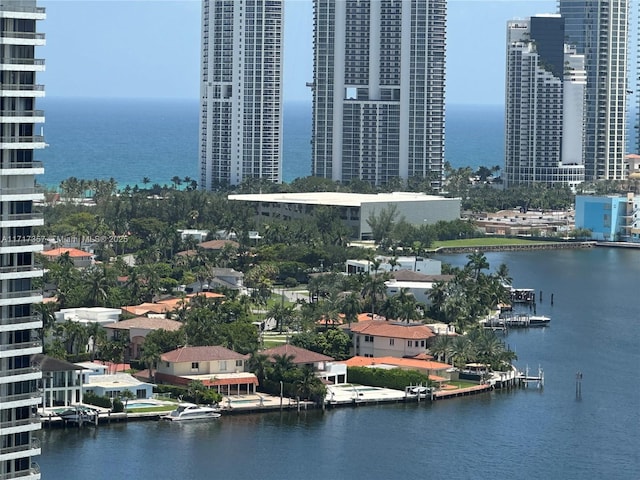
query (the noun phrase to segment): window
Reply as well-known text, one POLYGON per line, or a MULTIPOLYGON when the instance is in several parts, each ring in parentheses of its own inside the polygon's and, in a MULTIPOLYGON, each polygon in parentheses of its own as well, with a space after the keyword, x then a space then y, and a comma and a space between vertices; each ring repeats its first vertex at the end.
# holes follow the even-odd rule
POLYGON ((410 339, 407 343, 408 348, 409 347, 412 347, 412 342, 410 339))
POLYGON ((396 339, 390 339, 389 341, 389 345, 393 346, 394 344, 394 340, 396 339))
POLYGON ((197 362, 192 362, 191 367, 192 370, 197 370, 199 367, 199 363, 197 362))
POLYGON ((236 367, 242 367, 243 365, 243 360, 236 360, 236 367))

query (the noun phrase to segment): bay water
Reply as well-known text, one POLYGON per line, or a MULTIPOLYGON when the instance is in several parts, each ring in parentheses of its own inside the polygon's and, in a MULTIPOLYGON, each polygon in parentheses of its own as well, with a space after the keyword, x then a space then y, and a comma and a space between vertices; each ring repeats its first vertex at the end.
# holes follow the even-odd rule
MULTIPOLYGON (((504 341, 518 353, 517 367, 535 374, 540 366, 545 372, 544 388, 513 389, 430 403, 381 405, 327 410, 225 416, 214 422, 179 425, 154 421, 122 423, 90 428, 41 431, 42 455, 38 458, 43 478, 104 480, 116 478, 194 479, 209 478, 251 479, 386 479, 409 478, 455 479, 640 479, 640 388, 636 377, 640 366, 640 317, 637 302, 640 250, 597 248, 576 250, 486 253, 492 269, 505 262, 517 288, 534 288, 539 297, 535 313, 552 317, 550 327, 510 330, 504 341), (581 396, 576 395, 576 373, 582 372, 581 396)), ((468 261, 464 254, 436 257, 457 266, 468 261)))

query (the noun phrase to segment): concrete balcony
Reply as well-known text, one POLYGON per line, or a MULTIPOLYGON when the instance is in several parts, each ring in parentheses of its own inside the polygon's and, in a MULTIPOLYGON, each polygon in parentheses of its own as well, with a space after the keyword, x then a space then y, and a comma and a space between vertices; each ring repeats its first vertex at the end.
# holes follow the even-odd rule
POLYGON ((4 9, 0 13, 0 18, 16 18, 27 19, 44 20, 46 17, 46 9, 43 7, 30 6, 14 5, 4 5, 4 9))
POLYGON ((42 162, 38 161, 31 162, 8 162, 0 163, 0 176, 5 175, 39 175, 44 174, 44 167, 42 162))
POLYGON ((43 135, 34 135, 32 136, 10 136, 0 137, 0 149, 42 149, 46 146, 43 135))
POLYGON ((41 46, 46 45, 45 34, 33 32, 10 32, 7 31, 0 33, 0 44, 11 45, 18 45, 41 46))
POLYGON ((0 448, 0 461, 4 461, 31 456, 41 455, 40 441, 36 438, 31 438, 31 440, 28 444, 9 447, 0 448))
POLYGON ((39 465, 35 462, 32 462, 29 469, 16 472, 8 473, 4 474, 0 474, 0 480, 11 480, 15 479, 26 480, 41 480, 41 474, 39 465))
POLYGON ((33 315, 10 318, 4 318, 0 319, 0 332, 33 329, 37 329, 42 328, 42 318, 39 313, 33 315))
POLYGON ((26 265, 22 266, 12 266, 0 267, 0 280, 8 280, 26 278, 38 278, 43 276, 43 269, 41 265, 26 265))
POLYGON ((27 303, 36 303, 41 302, 43 297, 41 290, 27 290, 23 291, 9 292, 4 292, 0 293, 0 306, 14 305, 18 304, 27 303))
POLYGON ((18 239, 0 238, 0 254, 35 252, 43 252, 43 238, 34 236, 26 239, 18 239))
MULTIPOLYGON (((0 346, 0 358, 7 358, 25 355, 34 355, 42 353, 42 341, 35 339, 28 342, 22 342, 9 345, 4 345, 0 346)), ((3 377, 6 371, 0 372, 0 377, 3 377)), ((22 374, 27 373, 31 373, 29 372, 22 372, 22 374)))
POLYGON ((0 123, 44 123, 45 119, 44 110, 2 110, 0 113, 0 123))
POLYGON ((2 84, 0 87, 0 95, 4 97, 45 97, 45 89, 44 85, 18 84, 2 84))
POLYGON ((42 402, 42 397, 44 392, 42 388, 38 388, 31 392, 16 394, 12 395, 0 396, 0 405, 2 409, 6 409, 15 408, 19 406, 37 405, 42 402))
POLYGON ((44 191, 41 187, 33 186, 28 187, 16 187, 6 188, 0 187, 0 198, 4 201, 26 201, 30 200, 35 201, 40 201, 44 199, 44 191))
POLYGON ((0 58, 0 70, 5 71, 30 71, 41 72, 45 70, 45 59, 27 59, 5 58, 0 58))
POLYGON ((0 215, 0 228, 36 226, 40 226, 44 224, 44 217, 42 212, 31 212, 33 213, 13 214, 0 215))

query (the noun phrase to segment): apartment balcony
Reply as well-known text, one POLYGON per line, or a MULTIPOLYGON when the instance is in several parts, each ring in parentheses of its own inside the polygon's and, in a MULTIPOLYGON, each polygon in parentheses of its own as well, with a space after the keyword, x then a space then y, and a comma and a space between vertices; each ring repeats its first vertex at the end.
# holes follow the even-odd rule
POLYGON ((43 7, 15 5, 5 5, 3 10, 0 13, 0 18, 16 18, 27 19, 44 20, 46 17, 45 13, 46 9, 43 7))
POLYGON ((0 113, 0 123, 44 123, 45 119, 44 110, 18 110, 14 111, 8 110, 2 110, 0 113))
MULTIPOLYGON (((42 353, 42 341, 38 339, 34 339, 28 342, 23 342, 0 346, 0 358, 7 358, 19 355, 33 355, 42 353)), ((8 372, 14 372, 17 370, 1 371, 0 373, 0 377, 8 376, 8 372)), ((30 371, 22 372, 19 374, 32 373, 31 369, 30 371)), ((36 371, 40 371, 39 367, 36 371)), ((24 371, 28 369, 20 369, 24 371)))
POLYGON ((44 174, 44 167, 42 161, 33 161, 31 162, 8 162, 0 163, 0 176, 5 175, 39 175, 44 174))
MULTIPOLYGON (((32 213, 0 215, 0 228, 25 227, 32 227, 44 225, 44 218, 42 212, 36 212, 32 213)), ((35 251, 32 249, 26 249, 24 250, 20 249, 16 251, 35 251)), ((0 245, 2 245, 2 239, 0 239, 0 245)))
POLYGON ((14 305, 18 304, 29 303, 37 303, 42 302, 43 295, 41 290, 23 290, 25 291, 4 292, 0 292, 0 306, 14 305))
POLYGON ((31 71, 40 72, 45 70, 45 59, 31 59, 5 58, 0 58, 0 70, 5 71, 31 71))
POLYGON ((37 388, 30 392, 1 396, 0 397, 0 407, 3 409, 9 409, 21 406, 37 405, 41 403, 44 391, 42 388, 37 388))
POLYGON ((45 34, 33 32, 9 32, 5 31, 5 32, 0 33, 0 44, 13 45, 20 45, 43 46, 46 44, 45 39, 45 34))
POLYGON ((31 438, 31 440, 28 444, 9 447, 0 448, 0 461, 4 461, 23 457, 41 455, 41 448, 39 439, 35 438, 31 438))
POLYGON ((15 479, 26 480, 39 480, 41 477, 40 467, 36 462, 32 462, 29 469, 11 473, 0 474, 0 480, 11 480, 15 479))
POLYGON ((30 136, 4 136, 0 137, 0 149, 40 149, 45 148, 46 145, 44 140, 44 136, 40 135, 34 135, 30 136))
POLYGON ((43 272, 42 265, 36 264, 32 265, 10 266, 0 267, 0 280, 8 280, 24 278, 37 278, 42 276, 43 272))
POLYGON ((33 314, 33 315, 11 318, 7 317, 0 319, 0 332, 14 331, 19 330, 38 329, 42 328, 42 318, 40 314, 33 314))
POLYGON ((7 84, 9 83, 0 85, 0 95, 3 97, 45 97, 45 89, 44 85, 32 84, 7 84))
POLYGON ((39 429, 41 425, 41 420, 37 414, 32 414, 32 416, 28 418, 24 419, 0 422, 0 430, 5 431, 8 429, 16 429, 20 428, 24 430, 28 430, 39 429), (28 429, 24 427, 29 427, 31 426, 37 426, 37 428, 28 429))

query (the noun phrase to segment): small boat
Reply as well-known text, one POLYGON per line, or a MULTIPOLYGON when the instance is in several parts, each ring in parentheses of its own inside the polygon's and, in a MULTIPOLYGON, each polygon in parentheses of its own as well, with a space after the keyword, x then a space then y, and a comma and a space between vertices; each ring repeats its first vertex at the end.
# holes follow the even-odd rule
POLYGON ((95 423, 98 415, 98 411, 94 409, 86 407, 73 407, 66 410, 57 414, 61 419, 67 422, 80 424, 85 423, 95 423))
POLYGON ((537 316, 531 315, 533 316, 529 316, 529 326, 532 327, 541 326, 545 326, 549 324, 551 319, 549 317, 545 316, 537 316))
POLYGON ((180 403, 177 408, 161 418, 166 420, 175 421, 206 420, 219 418, 221 415, 216 408, 208 406, 201 406, 191 403, 180 403))

